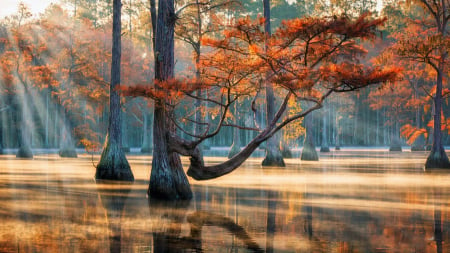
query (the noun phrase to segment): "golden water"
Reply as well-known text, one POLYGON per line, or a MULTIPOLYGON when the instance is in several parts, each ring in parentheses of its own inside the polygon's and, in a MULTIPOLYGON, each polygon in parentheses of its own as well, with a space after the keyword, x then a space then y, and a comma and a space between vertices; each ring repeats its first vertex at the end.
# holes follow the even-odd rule
MULTIPOLYGON (((12 156, 0 156, 0 252, 163 252, 287 252, 449 252, 450 208, 450 173, 425 173, 422 168, 426 157, 425 153, 395 153, 367 151, 343 151, 322 156, 320 162, 303 162, 296 159, 287 159, 287 168, 264 168, 260 166, 261 159, 252 158, 236 171, 219 179, 201 182, 191 180, 194 196, 193 200, 165 203, 146 199, 151 156, 128 156, 136 181, 132 184, 93 181, 94 169, 90 155, 75 159, 62 159, 54 155, 36 156, 34 160, 19 160, 12 156)), ((207 158, 209 163, 220 162, 224 158, 207 158)))

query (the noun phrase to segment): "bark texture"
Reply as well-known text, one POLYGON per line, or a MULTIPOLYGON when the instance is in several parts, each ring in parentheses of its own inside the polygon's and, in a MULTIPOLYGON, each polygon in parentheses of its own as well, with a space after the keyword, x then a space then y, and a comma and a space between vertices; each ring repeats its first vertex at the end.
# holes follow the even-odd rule
MULTIPOLYGON (((155 101, 153 133, 153 145, 154 147, 152 165, 148 195, 153 198, 172 200, 179 199, 192 199, 192 194, 189 182, 183 170, 179 156, 174 152, 169 150, 168 144, 172 128, 169 122, 169 114, 166 107, 166 101, 162 99, 155 101)), ((158 15, 156 27, 155 46, 155 79, 163 81, 173 77, 174 65, 174 28, 176 17, 174 10, 174 0, 159 1, 158 15)))
POLYGON ((113 0, 113 35, 112 58, 111 73, 110 96, 110 106, 108 132, 100 161, 97 166, 95 178, 98 179, 118 180, 127 181, 135 181, 130 167, 121 146, 121 122, 120 97, 115 88, 120 82, 121 49, 121 0, 113 0))

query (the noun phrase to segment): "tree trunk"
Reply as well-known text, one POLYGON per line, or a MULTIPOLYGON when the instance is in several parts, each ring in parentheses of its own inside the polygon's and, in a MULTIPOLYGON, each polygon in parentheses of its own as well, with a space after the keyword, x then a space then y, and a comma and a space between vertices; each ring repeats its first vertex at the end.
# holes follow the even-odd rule
POLYGON ((121 0, 114 0, 113 5, 113 35, 112 58, 111 72, 110 95, 110 106, 108 132, 100 161, 97 167, 95 178, 98 179, 120 180, 127 181, 134 181, 134 177, 121 146, 121 119, 120 98, 118 93, 116 90, 116 86, 120 84, 121 47, 121 0))
POLYGON ((321 147, 320 152, 330 152, 329 146, 328 144, 327 127, 328 129, 327 123, 327 119, 326 110, 325 112, 324 110, 322 119, 323 121, 322 132, 322 136, 321 147))
MULTIPOLYGON (((423 135, 420 135, 412 145, 411 147, 411 151, 425 151, 425 146, 424 148, 425 140, 423 135)), ((422 127, 421 116, 421 106, 417 106, 416 111, 416 125, 417 129, 420 129, 422 127)), ((418 85, 416 84, 414 89, 415 91, 415 98, 419 97, 418 96, 417 93, 418 85)))
MULTIPOLYGON (((233 127, 233 142, 230 149, 228 156, 228 158, 231 158, 240 152, 241 148, 241 146, 239 130, 236 126, 234 129, 233 127)), ((239 125, 238 119, 239 117, 237 107, 237 101, 234 105, 235 124, 238 125, 239 125)))
POLYGON ((310 114, 305 117, 305 124, 306 134, 305 138, 302 152, 301 156, 301 160, 310 161, 318 161, 319 159, 318 155, 315 148, 314 138, 312 122, 312 115, 310 114))
POLYGON ((126 116, 127 116, 125 112, 123 111, 121 111, 122 116, 121 125, 122 132, 121 141, 122 150, 126 153, 130 152, 130 148, 128 139, 128 126, 126 116))
POLYGON ((77 158, 77 153, 75 147, 75 146, 72 135, 70 129, 72 129, 71 127, 70 120, 69 120, 65 110, 61 105, 61 129, 60 144, 60 148, 58 153, 60 157, 73 158, 77 158))
MULTIPOLYGON (((19 147, 18 151, 16 155, 17 158, 33 158, 33 153, 31 149, 30 142, 30 132, 29 126, 27 123, 26 114, 27 116, 26 110, 27 110, 26 106, 26 101, 18 101, 19 98, 16 94, 15 99, 16 99, 15 104, 17 109, 15 110, 17 119, 16 122, 18 125, 17 129, 18 131, 18 141, 19 147)), ((23 96, 26 97, 26 92, 23 96)))
POLYGON ((450 169, 450 163, 448 157, 445 152, 442 142, 441 120, 442 106, 442 91, 443 75, 444 63, 445 57, 441 57, 438 68, 436 87, 436 94, 434 98, 434 107, 435 111, 434 116, 433 139, 433 144, 432 149, 426 161, 425 166, 426 169, 431 169, 435 168, 442 169, 450 169))
POLYGON ((145 109, 144 107, 143 118, 143 139, 141 149, 141 153, 151 153, 152 149, 151 144, 152 129, 151 126, 153 126, 153 115, 148 112, 146 107, 145 109))
MULTIPOLYGON (((280 148, 280 134, 276 134, 266 142, 266 154, 264 159, 262 163, 263 166, 271 166, 284 167, 285 165, 282 154, 280 148)), ((266 79, 266 117, 268 126, 272 121, 275 115, 275 98, 273 89, 273 85, 266 79)), ((264 28, 266 36, 266 41, 271 36, 270 17, 270 0, 263 0, 264 13, 265 23, 264 28)), ((267 44, 266 46, 265 46, 267 51, 267 44)))
POLYGON ((391 143, 389 151, 394 152, 392 151, 397 151, 401 152, 402 150, 401 143, 399 138, 400 132, 399 126, 399 122, 396 120, 393 127, 393 131, 391 139, 391 143))
MULTIPOLYGON (((180 159, 178 154, 169 151, 169 147, 168 143, 171 129, 169 122, 169 114, 166 107, 164 99, 155 100, 153 135, 153 148, 154 146, 150 184, 148 190, 148 195, 153 198, 158 198, 171 200, 178 199, 192 199, 192 194, 189 182, 182 168, 180 159)), ((176 17, 174 10, 174 0, 168 0, 159 2, 158 14, 156 27, 155 46, 155 79, 162 81, 167 80, 173 77, 174 65, 174 28, 176 17)))

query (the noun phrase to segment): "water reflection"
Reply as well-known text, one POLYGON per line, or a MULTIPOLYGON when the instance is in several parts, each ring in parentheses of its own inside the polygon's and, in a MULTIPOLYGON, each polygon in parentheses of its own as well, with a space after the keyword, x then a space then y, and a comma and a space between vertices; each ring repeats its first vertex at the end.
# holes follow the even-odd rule
POLYGON ((101 201, 101 205, 105 208, 106 212, 107 225, 110 231, 109 234, 109 248, 111 253, 118 253, 122 252, 122 217, 124 214, 124 209, 125 203, 131 190, 132 183, 97 180, 96 183, 98 187, 99 196, 101 201))
POLYGON ((96 182, 92 180, 95 170, 90 165, 90 160, 62 161, 55 159, 40 159, 33 161, 0 160, 0 252, 439 252, 449 252, 450 208, 450 175, 421 174, 413 172, 409 158, 404 164, 397 161, 393 170, 392 160, 376 160, 376 165, 352 160, 352 166, 360 166, 356 171, 343 162, 323 159, 318 163, 305 163, 300 170, 290 163, 284 170, 265 169, 249 164, 241 170, 226 177, 209 182, 193 184, 194 199, 189 202, 163 202, 146 199, 148 165, 139 165, 143 158, 139 157, 130 161, 138 169, 135 184, 114 184, 110 182, 96 182), (369 169, 370 173, 360 172, 369 169))

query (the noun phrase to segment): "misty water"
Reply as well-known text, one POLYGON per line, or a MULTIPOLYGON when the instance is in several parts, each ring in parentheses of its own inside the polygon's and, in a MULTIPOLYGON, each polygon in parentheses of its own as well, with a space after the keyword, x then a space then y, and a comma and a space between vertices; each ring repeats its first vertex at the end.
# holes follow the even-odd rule
MULTIPOLYGON (((352 150, 321 154, 320 162, 305 162, 298 159, 287 159, 287 168, 261 168, 261 158, 252 158, 236 171, 219 179, 201 182, 191 180, 194 196, 191 201, 161 202, 150 200, 146 197, 151 156, 128 155, 136 181, 132 184, 94 181, 96 156, 84 155, 77 159, 62 159, 54 155, 36 155, 34 160, 20 160, 11 155, 0 156, 0 252, 448 252, 450 221, 450 173, 429 173, 422 170, 427 153, 392 153, 381 151, 352 150)), ((210 163, 219 162, 225 158, 211 157, 205 160, 210 163)))

